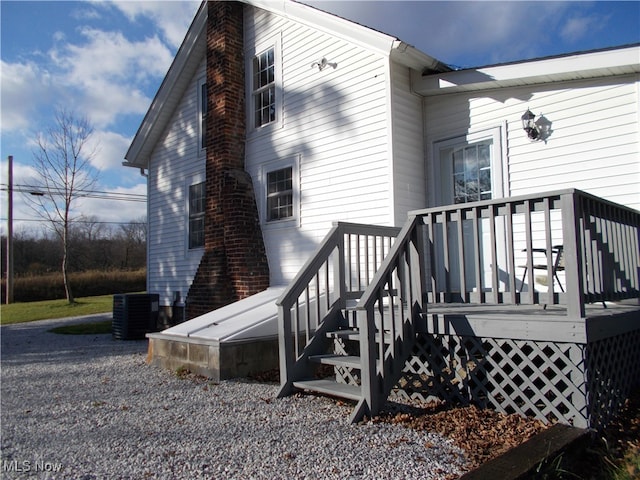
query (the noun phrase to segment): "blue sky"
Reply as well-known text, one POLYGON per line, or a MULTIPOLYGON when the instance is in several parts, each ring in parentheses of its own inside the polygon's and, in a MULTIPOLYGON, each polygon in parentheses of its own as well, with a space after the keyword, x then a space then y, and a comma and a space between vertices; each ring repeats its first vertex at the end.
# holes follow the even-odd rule
MULTIPOLYGON (((137 170, 121 166, 125 152, 164 76, 200 3, 196 1, 141 1, 41 2, 4 0, 0 2, 1 108, 0 179, 6 184, 7 156, 14 155, 14 184, 28 185, 33 177, 32 146, 34 135, 51 125, 55 108, 64 106, 88 117, 95 127, 94 139, 99 143, 99 153, 92 163, 102 172, 96 190, 129 194, 145 194, 146 183, 137 170)), ((472 67, 640 42, 640 2, 549 2, 545 1, 477 2, 433 2, 425 1, 403 2, 337 1, 310 0, 306 3, 397 37, 447 64, 458 67, 472 67)), ((145 203, 91 198, 78 205, 78 212, 106 222, 126 222, 146 215, 145 203)), ((21 221, 35 218, 34 213, 24 206, 24 200, 18 192, 14 197, 14 229, 32 229, 36 223, 21 221)), ((6 194, 2 192, 2 218, 6 217, 6 194)))

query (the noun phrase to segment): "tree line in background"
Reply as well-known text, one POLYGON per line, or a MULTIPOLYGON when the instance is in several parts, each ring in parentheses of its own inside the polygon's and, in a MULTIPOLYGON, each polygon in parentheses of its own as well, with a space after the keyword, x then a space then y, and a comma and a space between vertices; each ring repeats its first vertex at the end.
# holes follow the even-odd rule
MULTIPOLYGON (((71 226, 68 241, 69 257, 68 272, 77 272, 95 270, 138 270, 146 267, 146 220, 142 218, 125 224, 115 225, 102 223, 95 219, 86 219, 76 222, 71 226)), ((63 246, 59 237, 48 230, 40 234, 25 232, 18 232, 13 235, 14 277, 35 276, 51 273, 59 272, 63 254, 63 246)), ((2 251, 3 267, 6 258, 6 237, 2 236, 2 251)), ((3 268, 2 276, 6 276, 6 269, 3 268)))
MULTIPOLYGON (((73 223, 69 229, 68 242, 68 269, 71 284, 77 291, 77 296, 85 296, 144 291, 146 287, 146 219, 142 218, 125 224, 115 225, 102 223, 95 219, 84 219, 73 223)), ((50 230, 41 232, 18 232, 13 234, 14 300, 19 302, 65 298, 65 287, 60 269, 64 251, 61 238, 50 230)), ((6 274, 6 236, 2 235, 2 300, 4 303, 6 274)))

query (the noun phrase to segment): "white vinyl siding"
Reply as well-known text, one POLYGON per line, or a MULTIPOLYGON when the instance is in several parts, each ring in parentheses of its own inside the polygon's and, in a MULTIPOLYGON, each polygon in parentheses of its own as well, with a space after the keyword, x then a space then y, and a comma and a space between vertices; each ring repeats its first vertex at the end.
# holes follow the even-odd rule
POLYGON ((400 227, 406 220, 409 211, 426 207, 425 180, 425 162, 423 122, 422 97, 411 92, 410 73, 409 69, 393 62, 391 66, 392 78, 392 95, 391 100, 393 116, 393 167, 395 224, 400 227))
MULTIPOLYGON (((577 188, 613 201, 640 209, 640 154, 638 150, 639 126, 638 76, 620 77, 532 87, 523 87, 471 94, 446 95, 426 98, 426 131, 430 144, 454 136, 503 125, 506 132, 506 145, 504 161, 508 161, 508 180, 505 195, 514 196, 568 188, 577 188), (529 141, 519 119, 528 108, 537 115, 543 114, 552 124, 552 132, 546 143, 529 141)), ((433 154, 429 148, 429 162, 433 162, 433 154)))
POLYGON ((185 298, 200 261, 203 249, 188 249, 188 189, 190 185, 204 181, 205 157, 199 154, 200 148, 200 120, 199 115, 201 79, 205 76, 205 62, 203 57, 201 64, 174 113, 172 120, 153 153, 149 165, 149 196, 148 200, 149 219, 148 248, 150 260, 148 264, 149 292, 160 293, 160 304, 165 305, 172 304, 174 291, 180 292, 181 298, 185 298))
POLYGON ((263 165, 293 157, 299 158, 300 218, 292 228, 280 229, 269 228, 264 208, 260 208, 261 221, 270 268, 272 285, 289 283, 336 220, 389 225, 393 223, 390 213, 392 198, 389 178, 390 168, 387 89, 388 75, 387 58, 330 35, 254 8, 245 8, 245 32, 247 52, 251 53, 251 45, 266 45, 275 37, 281 41, 282 79, 281 92, 283 120, 268 135, 247 133, 246 167, 256 184, 260 182, 263 165), (321 70, 311 65, 323 58, 338 65, 321 70))

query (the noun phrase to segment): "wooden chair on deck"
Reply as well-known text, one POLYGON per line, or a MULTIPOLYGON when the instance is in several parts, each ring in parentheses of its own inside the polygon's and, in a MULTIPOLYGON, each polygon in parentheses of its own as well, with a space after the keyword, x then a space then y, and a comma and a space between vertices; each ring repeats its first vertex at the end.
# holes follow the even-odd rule
MULTIPOLYGON (((552 247, 551 253, 554 257, 552 263, 552 270, 551 281, 555 278, 562 292, 565 292, 562 284, 557 274, 557 272, 565 270, 564 261, 564 251, 562 245, 557 245, 552 247)), ((548 263, 543 264, 533 264, 533 270, 541 270, 548 271, 548 263)), ((524 268, 524 271, 521 282, 520 291, 522 290, 528 269, 528 265, 523 265, 519 268, 524 268)), ((547 254, 547 249, 543 248, 532 248, 532 254, 536 252, 547 254)))

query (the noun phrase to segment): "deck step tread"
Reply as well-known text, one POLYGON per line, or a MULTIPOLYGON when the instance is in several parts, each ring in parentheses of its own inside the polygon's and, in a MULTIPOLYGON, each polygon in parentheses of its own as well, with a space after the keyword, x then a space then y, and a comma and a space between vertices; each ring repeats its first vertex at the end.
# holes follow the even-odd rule
MULTIPOLYGON (((341 329, 343 330, 338 330, 327 332, 327 337, 335 339, 339 338, 349 340, 356 341, 360 339, 360 333, 358 329, 341 329)), ((391 336, 389 332, 385 330, 384 341, 388 344, 391 340, 391 336)), ((376 341, 379 341, 379 332, 376 332, 376 341)))
POLYGON ((345 338, 351 340, 358 340, 360 335, 359 330, 355 329, 342 329, 344 330, 339 330, 327 332, 327 338, 345 338))
POLYGON ((293 386, 298 389, 311 391, 319 393, 357 401, 361 399, 361 388, 358 386, 339 383, 329 379, 316 379, 314 380, 301 380, 293 382, 293 386))
POLYGON ((346 367, 351 368, 361 368, 361 358, 358 356, 349 355, 327 354, 322 355, 314 355, 309 357, 309 361, 322 364, 346 367))

